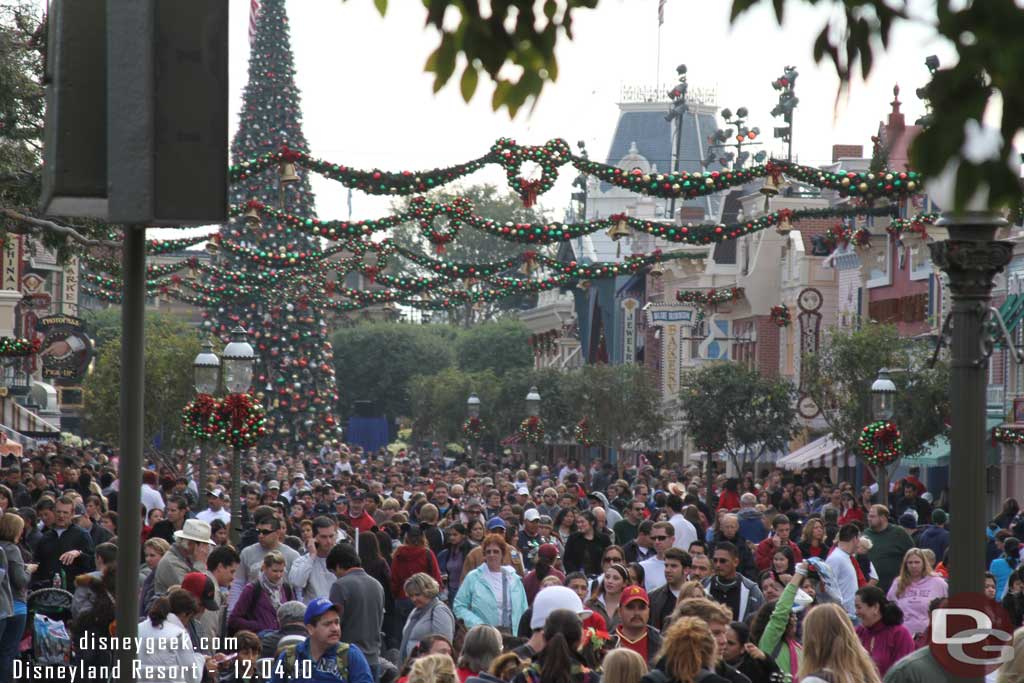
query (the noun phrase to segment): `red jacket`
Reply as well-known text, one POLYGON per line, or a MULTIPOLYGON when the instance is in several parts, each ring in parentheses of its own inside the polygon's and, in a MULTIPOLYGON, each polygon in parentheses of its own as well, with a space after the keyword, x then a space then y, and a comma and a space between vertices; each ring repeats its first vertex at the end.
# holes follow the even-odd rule
MULTIPOLYGON (((771 567, 771 563, 776 547, 771 537, 767 537, 756 546, 755 563, 759 571, 763 571, 767 570, 771 567)), ((794 555, 794 562, 798 563, 802 561, 803 557, 801 552, 796 544, 791 539, 788 544, 794 555)))
POLYGON ((373 517, 364 511, 361 516, 353 518, 347 515, 345 517, 350 526, 358 529, 362 534, 371 531, 377 524, 373 517))
POLYGON ((434 554, 429 548, 420 546, 401 545, 395 551, 392 558, 391 571, 391 584, 392 594, 395 599, 403 599, 407 597, 404 591, 404 585, 407 579, 419 572, 426 573, 441 585, 441 577, 438 563, 434 554))
POLYGON ((720 510, 724 509, 731 511, 740 508, 740 498, 737 492, 728 490, 724 490, 720 496, 717 509, 720 510))

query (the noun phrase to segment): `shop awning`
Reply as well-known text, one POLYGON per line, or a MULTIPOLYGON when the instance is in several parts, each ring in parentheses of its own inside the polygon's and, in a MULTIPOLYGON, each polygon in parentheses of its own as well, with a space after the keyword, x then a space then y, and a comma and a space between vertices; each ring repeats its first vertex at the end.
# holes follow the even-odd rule
POLYGON ((829 468, 834 466, 843 467, 856 465, 856 457, 852 454, 847 454, 842 446, 829 434, 813 441, 778 460, 777 465, 782 468, 793 471, 816 468, 829 468))
POLYGON ((944 466, 948 465, 951 449, 950 443, 947 436, 940 436, 934 442, 931 447, 918 457, 907 457, 901 463, 908 466, 921 466, 925 467, 944 466))
POLYGON ((0 399, 0 424, 20 433, 30 433, 34 434, 51 433, 59 436, 60 429, 16 402, 13 397, 8 396, 0 399))

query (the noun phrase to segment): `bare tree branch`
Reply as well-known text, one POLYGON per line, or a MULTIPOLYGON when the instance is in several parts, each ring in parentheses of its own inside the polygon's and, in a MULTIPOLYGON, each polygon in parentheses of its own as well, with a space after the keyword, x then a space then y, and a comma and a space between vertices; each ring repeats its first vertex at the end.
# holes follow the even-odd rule
POLYGON ((121 248, 121 243, 113 240, 94 239, 85 236, 73 227, 59 224, 55 222, 22 214, 11 209, 0 207, 0 214, 22 223, 27 226, 24 232, 18 234, 32 234, 47 231, 66 236, 81 245, 87 247, 121 248))

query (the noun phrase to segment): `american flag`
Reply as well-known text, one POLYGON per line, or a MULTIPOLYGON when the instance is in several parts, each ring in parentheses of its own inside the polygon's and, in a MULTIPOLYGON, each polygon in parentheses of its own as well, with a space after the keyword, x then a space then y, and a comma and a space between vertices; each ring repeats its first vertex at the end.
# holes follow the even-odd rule
MULTIPOLYGON (((667 0, 659 0, 658 9, 658 14, 659 26, 663 25, 664 21, 664 10, 667 0)), ((255 2, 258 0, 252 0, 255 2)))
POLYGON ((250 45, 252 43, 255 37, 257 25, 257 19, 259 12, 261 3, 260 0, 250 0, 249 34, 250 45))

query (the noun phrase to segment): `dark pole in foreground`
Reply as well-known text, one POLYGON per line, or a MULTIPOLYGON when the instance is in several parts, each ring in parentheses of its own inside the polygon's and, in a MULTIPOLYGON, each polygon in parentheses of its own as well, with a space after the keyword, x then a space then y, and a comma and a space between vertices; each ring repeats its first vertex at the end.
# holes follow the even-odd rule
MULTIPOLYGON (((121 334, 120 445, 118 477, 119 545, 116 582, 116 618, 118 639, 135 638, 137 634, 139 590, 138 567, 141 554, 141 502, 144 404, 144 322, 146 287, 146 235, 143 227, 127 227, 124 232, 124 242, 122 258, 123 280, 121 334)), ((121 670, 121 680, 129 680, 133 660, 138 656, 133 649, 119 649, 117 656, 121 670)))
POLYGON ((232 450, 231 475, 231 522, 229 531, 230 541, 236 548, 240 546, 240 541, 242 520, 241 473, 241 450, 235 446, 232 450))
POLYGON ((984 591, 986 537, 983 531, 987 523, 985 497, 986 394, 988 359, 983 341, 987 335, 983 325, 990 303, 994 278, 1010 261, 1013 248, 1011 243, 994 241, 996 229, 1007 225, 1007 221, 990 211, 954 215, 946 213, 935 225, 948 228, 949 240, 929 244, 935 264, 947 274, 952 295, 951 388, 951 437, 950 480, 957 484, 950 487, 950 507, 955 511, 950 520, 950 594, 984 591))

